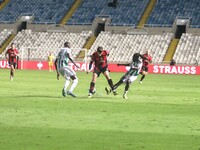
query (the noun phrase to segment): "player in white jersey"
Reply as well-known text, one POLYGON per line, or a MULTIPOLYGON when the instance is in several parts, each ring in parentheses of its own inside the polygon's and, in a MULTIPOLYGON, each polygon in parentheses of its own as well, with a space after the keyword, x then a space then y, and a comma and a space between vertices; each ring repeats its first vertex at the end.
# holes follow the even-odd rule
MULTIPOLYGON (((138 53, 135 53, 133 56, 132 61, 131 63, 125 64, 117 64, 117 66, 130 66, 130 68, 121 78, 114 86, 114 89, 116 89, 123 83, 127 84, 125 86, 124 95, 123 93, 123 98, 127 99, 127 95, 130 85, 130 83, 134 82, 137 78, 139 74, 142 67, 142 60, 139 59, 144 57, 138 53)), ((105 89, 108 95, 111 91, 112 90, 110 90, 106 87, 105 89)))
POLYGON ((77 85, 78 83, 78 79, 75 72, 72 68, 69 67, 69 59, 77 68, 81 68, 78 66, 77 66, 70 56, 71 53, 70 44, 69 42, 65 42, 64 44, 64 48, 61 48, 55 61, 55 66, 57 73, 57 78, 59 81, 59 76, 61 75, 66 79, 63 90, 62 89, 62 94, 65 98, 66 96, 66 94, 72 96, 72 97, 76 97, 76 95, 72 93, 74 89, 77 85), (70 82, 70 78, 73 81, 71 86, 69 90, 67 91, 66 91, 68 86, 70 82))

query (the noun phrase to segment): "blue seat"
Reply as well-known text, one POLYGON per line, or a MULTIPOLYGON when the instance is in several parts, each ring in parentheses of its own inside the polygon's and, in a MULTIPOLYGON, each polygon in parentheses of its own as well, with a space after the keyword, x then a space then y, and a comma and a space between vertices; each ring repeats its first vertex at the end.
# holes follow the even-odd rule
POLYGON ((123 21, 123 24, 138 24, 141 17, 146 7, 149 2, 149 0, 142 0, 144 1, 138 0, 134 0, 134 4, 132 0, 127 0, 121 1, 120 0, 118 5, 116 8, 110 7, 108 7, 108 1, 106 0, 100 0, 102 1, 96 0, 84 0, 81 5, 78 9, 73 15, 67 23, 67 24, 71 24, 75 23, 74 21, 82 23, 92 23, 97 15, 107 15, 112 17, 112 21, 111 24, 121 24, 123 21), (139 18, 136 17, 140 16, 139 17, 139 18), (88 15, 83 15, 86 14, 88 15), (76 18, 75 20, 73 19, 76 18))
POLYGON ((194 25, 200 25, 200 10, 199 12, 200 6, 200 1, 194 0, 189 0, 191 1, 185 0, 158 0, 149 18, 148 19, 147 24, 160 24, 161 21, 163 24, 164 25, 172 25, 177 16, 185 17, 189 17, 192 18, 191 23, 192 27, 194 25))
POLYGON ((34 14, 35 18, 34 22, 36 22, 38 23, 47 21, 52 22, 59 23, 66 13, 62 13, 65 12, 67 12, 73 4, 74 0, 48 0, 48 2, 43 1, 39 0, 27 0, 23 1, 19 0, 11 0, 4 8, 4 9, 0 11, 0 20, 3 21, 11 21, 15 22, 18 17, 22 14, 25 13, 34 14), (8 14, 10 15, 9 19, 8 17, 4 17, 8 14), (59 13, 60 15, 58 16, 57 14, 59 13))

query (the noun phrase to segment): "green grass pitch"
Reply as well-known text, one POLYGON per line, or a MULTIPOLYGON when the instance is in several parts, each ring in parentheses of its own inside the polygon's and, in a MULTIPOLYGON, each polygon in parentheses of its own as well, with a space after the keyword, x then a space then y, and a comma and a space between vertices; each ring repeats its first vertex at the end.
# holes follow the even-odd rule
MULTIPOLYGON (((93 98, 87 99, 88 90, 92 75, 81 72, 76 72, 80 82, 74 91, 78 98, 66 97, 62 97, 61 93, 64 82, 64 79, 56 80, 56 72, 23 70, 17 70, 15 78, 13 82, 9 81, 9 69, 0 69, 0 150, 200 150, 200 76, 194 75, 158 75, 148 74, 142 85, 138 83, 140 76, 135 83, 132 84, 128 95, 129 99, 125 101, 122 97, 124 85, 120 86, 118 90, 119 95, 115 96, 112 94, 106 95, 104 87, 109 85, 102 74, 98 79, 96 85, 96 93, 93 98)), ((110 73, 115 84, 123 74, 121 73, 110 73)))

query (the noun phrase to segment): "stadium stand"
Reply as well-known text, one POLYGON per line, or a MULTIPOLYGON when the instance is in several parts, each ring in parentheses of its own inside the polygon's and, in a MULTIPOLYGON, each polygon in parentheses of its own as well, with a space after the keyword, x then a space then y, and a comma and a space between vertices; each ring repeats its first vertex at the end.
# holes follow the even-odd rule
POLYGON ((187 33, 185 34, 183 34, 180 40, 175 53, 173 58, 177 63, 181 64, 185 63, 183 64, 195 64, 197 59, 198 62, 200 59, 200 36, 195 36, 191 34, 187 33))
POLYGON ((34 23, 59 23, 71 6, 73 4, 74 0, 47 0, 43 1, 39 0, 10 0, 10 2, 5 6, 3 10, 0 11, 0 22, 15 22, 21 15, 26 14, 33 14, 34 16, 34 23))
MULTIPOLYGON (((169 62, 172 58, 176 60, 177 63, 186 64, 193 64, 195 60, 199 60, 199 43, 200 15, 199 11, 200 5, 200 1, 194 0, 157 0, 155 5, 152 5, 153 11, 149 11, 148 20, 143 22, 149 24, 145 33, 138 33, 142 31, 136 27, 140 21, 142 16, 150 1, 151 0, 133 0, 126 0, 118 1, 117 7, 109 6, 110 0, 47 0, 4 0, 4 6, 0 11, 0 31, 3 31, 0 35, 0 46, 3 42, 4 47, 1 47, 0 52, 3 51, 10 41, 16 43, 21 47, 30 48, 24 51, 24 59, 46 59, 46 56, 51 50, 55 56, 59 47, 62 47, 63 42, 67 40, 72 43, 72 49, 78 51, 73 51, 73 57, 77 57, 77 53, 82 54, 79 60, 82 60, 85 51, 79 51, 84 47, 91 50, 88 54, 90 55, 98 46, 102 46, 106 49, 110 51, 110 55, 108 59, 111 62, 119 62, 130 61, 131 57, 134 52, 144 53, 147 48, 151 51, 154 63, 163 63, 163 59, 166 58, 167 54, 171 54, 169 58, 164 60, 169 62), (174 21, 177 17, 190 18, 190 26, 186 25, 184 31, 178 28, 178 25, 173 25, 174 21), (103 27, 93 23, 94 19, 99 16, 107 16, 111 18, 111 23, 106 23, 103 27), (14 22, 22 15, 29 15, 27 14, 33 15, 35 19, 31 23, 29 22, 23 26, 22 22, 14 22), (59 26, 54 24, 61 23, 61 21, 68 32, 53 32, 55 31, 48 32, 48 26, 55 25, 55 29, 59 26), (10 28, 14 30, 11 36, 16 36, 13 40, 11 39, 4 42, 10 34, 8 30, 10 28), (65 18, 75 4, 76 1, 78 3, 67 20, 65 18), (170 41, 175 41, 178 45, 174 46, 173 51, 169 51, 168 47, 174 43, 170 41), (134 32, 127 32, 129 28, 135 28, 134 32), (3 30, 7 27, 7 33, 3 30), (180 37, 176 37, 177 33, 179 33, 180 37)), ((99 20, 96 22, 100 24, 99 20)))
POLYGON ((4 30, 0 32, 0 46, 2 46, 2 45, 7 39, 11 34, 12 31, 7 29, 4 29, 4 30))
POLYGON ((68 41, 71 43, 72 49, 72 57, 76 57, 79 52, 84 45, 86 41, 89 37, 91 35, 91 31, 84 31, 81 33, 77 33, 57 32, 34 32, 31 30, 22 30, 22 32, 19 32, 16 36, 12 41, 14 43, 20 47, 19 51, 21 54, 23 53, 23 58, 26 59, 33 59, 45 60, 50 51, 56 56, 58 52, 63 45, 64 42, 68 41), (25 50, 22 52, 22 48, 25 50))
POLYGON ((98 15, 101 16, 110 16, 112 20, 111 25, 137 25, 143 13, 149 2, 149 0, 142 0, 144 1, 139 0, 135 0, 133 4, 133 2, 132 0, 120 1, 117 7, 109 7, 108 5, 108 1, 106 0, 100 0, 102 1, 96 0, 84 0, 80 6, 71 18, 67 23, 68 24, 91 24, 98 15))
POLYGON ((88 54, 89 55, 90 55, 95 51, 98 46, 102 46, 104 49, 109 50, 110 54, 109 58, 108 56, 108 61, 113 62, 130 62, 134 53, 138 52, 142 54, 147 50, 149 50, 150 51, 153 58, 153 62, 156 63, 161 63, 165 55, 170 43, 173 36, 173 34, 171 33, 165 33, 161 35, 140 35, 120 34, 113 34, 109 32, 101 32, 92 46, 88 54))
POLYGON ((189 0, 191 1, 185 0, 158 0, 146 24, 158 26, 156 25, 163 26, 172 26, 174 21, 176 18, 177 17, 186 17, 191 19, 191 24, 192 28, 194 26, 200 28, 200 11, 199 13, 200 7, 200 1, 198 0, 189 0))

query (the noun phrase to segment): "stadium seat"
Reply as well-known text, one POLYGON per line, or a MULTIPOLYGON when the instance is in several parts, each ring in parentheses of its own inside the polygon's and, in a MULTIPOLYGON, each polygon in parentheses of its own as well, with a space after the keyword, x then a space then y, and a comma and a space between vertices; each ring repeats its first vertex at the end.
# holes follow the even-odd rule
POLYGON ((7 39, 11 34, 12 30, 4 29, 4 30, 0 32, 0 46, 2 46, 2 45, 7 39))
POLYGON ((133 4, 133 2, 132 0, 120 1, 116 8, 110 7, 108 5, 108 1, 106 0, 84 0, 81 5, 76 11, 67 23, 68 24, 74 24, 78 23, 83 24, 90 24, 94 21, 95 17, 99 15, 102 16, 110 16, 112 20, 111 25, 134 25, 138 24, 139 21, 146 7, 149 2, 149 0, 142 0, 144 1, 139 0, 135 0, 133 4))
POLYGON ((179 64, 193 64, 197 61, 195 60, 200 60, 200 36, 195 36, 191 34, 190 34, 187 33, 182 35, 178 45, 175 52, 173 59, 179 64))
POLYGON ((157 25, 164 25, 166 26, 171 25, 172 27, 174 20, 175 22, 176 17, 183 17, 190 18, 191 20, 191 27, 199 27, 200 25, 200 14, 198 10, 200 9, 200 5, 199 1, 195 0, 189 0, 191 1, 185 0, 158 0, 147 22, 147 24, 152 25, 150 24, 157 25), (169 12, 170 10, 170 14, 169 12))
POLYGON ((151 51, 151 54, 153 58, 153 62, 156 63, 161 63, 165 55, 173 36, 173 34, 171 33, 165 33, 162 35, 139 35, 119 34, 113 34, 110 32, 101 32, 92 46, 88 54, 89 55, 91 55, 96 49, 100 44, 104 49, 109 50, 110 54, 109 58, 108 56, 108 61, 113 62, 130 62, 132 58, 131 56, 135 53, 138 52, 142 54, 147 50, 147 49, 151 51), (105 41, 106 38, 106 43, 105 41))
POLYGON ((18 0, 11 0, 4 8, 4 9, 0 11, 0 22, 15 22, 17 18, 18 18, 23 14, 33 14, 35 19, 34 18, 34 23, 59 23, 69 9, 72 5, 74 1, 75 0, 50 0, 46 1, 36 0, 24 0, 26 1, 18 0))
POLYGON ((72 57, 77 57, 78 54, 83 47, 86 42, 86 41, 90 36, 93 33, 90 31, 84 31, 81 33, 77 33, 57 32, 34 32, 29 29, 27 30, 23 30, 17 34, 15 38, 11 42, 17 43, 20 47, 20 53, 22 53, 22 48, 24 49, 23 54, 23 58, 26 59, 36 59, 45 60, 50 51, 56 56, 58 52, 63 45, 66 40, 70 42, 72 47, 72 57))

